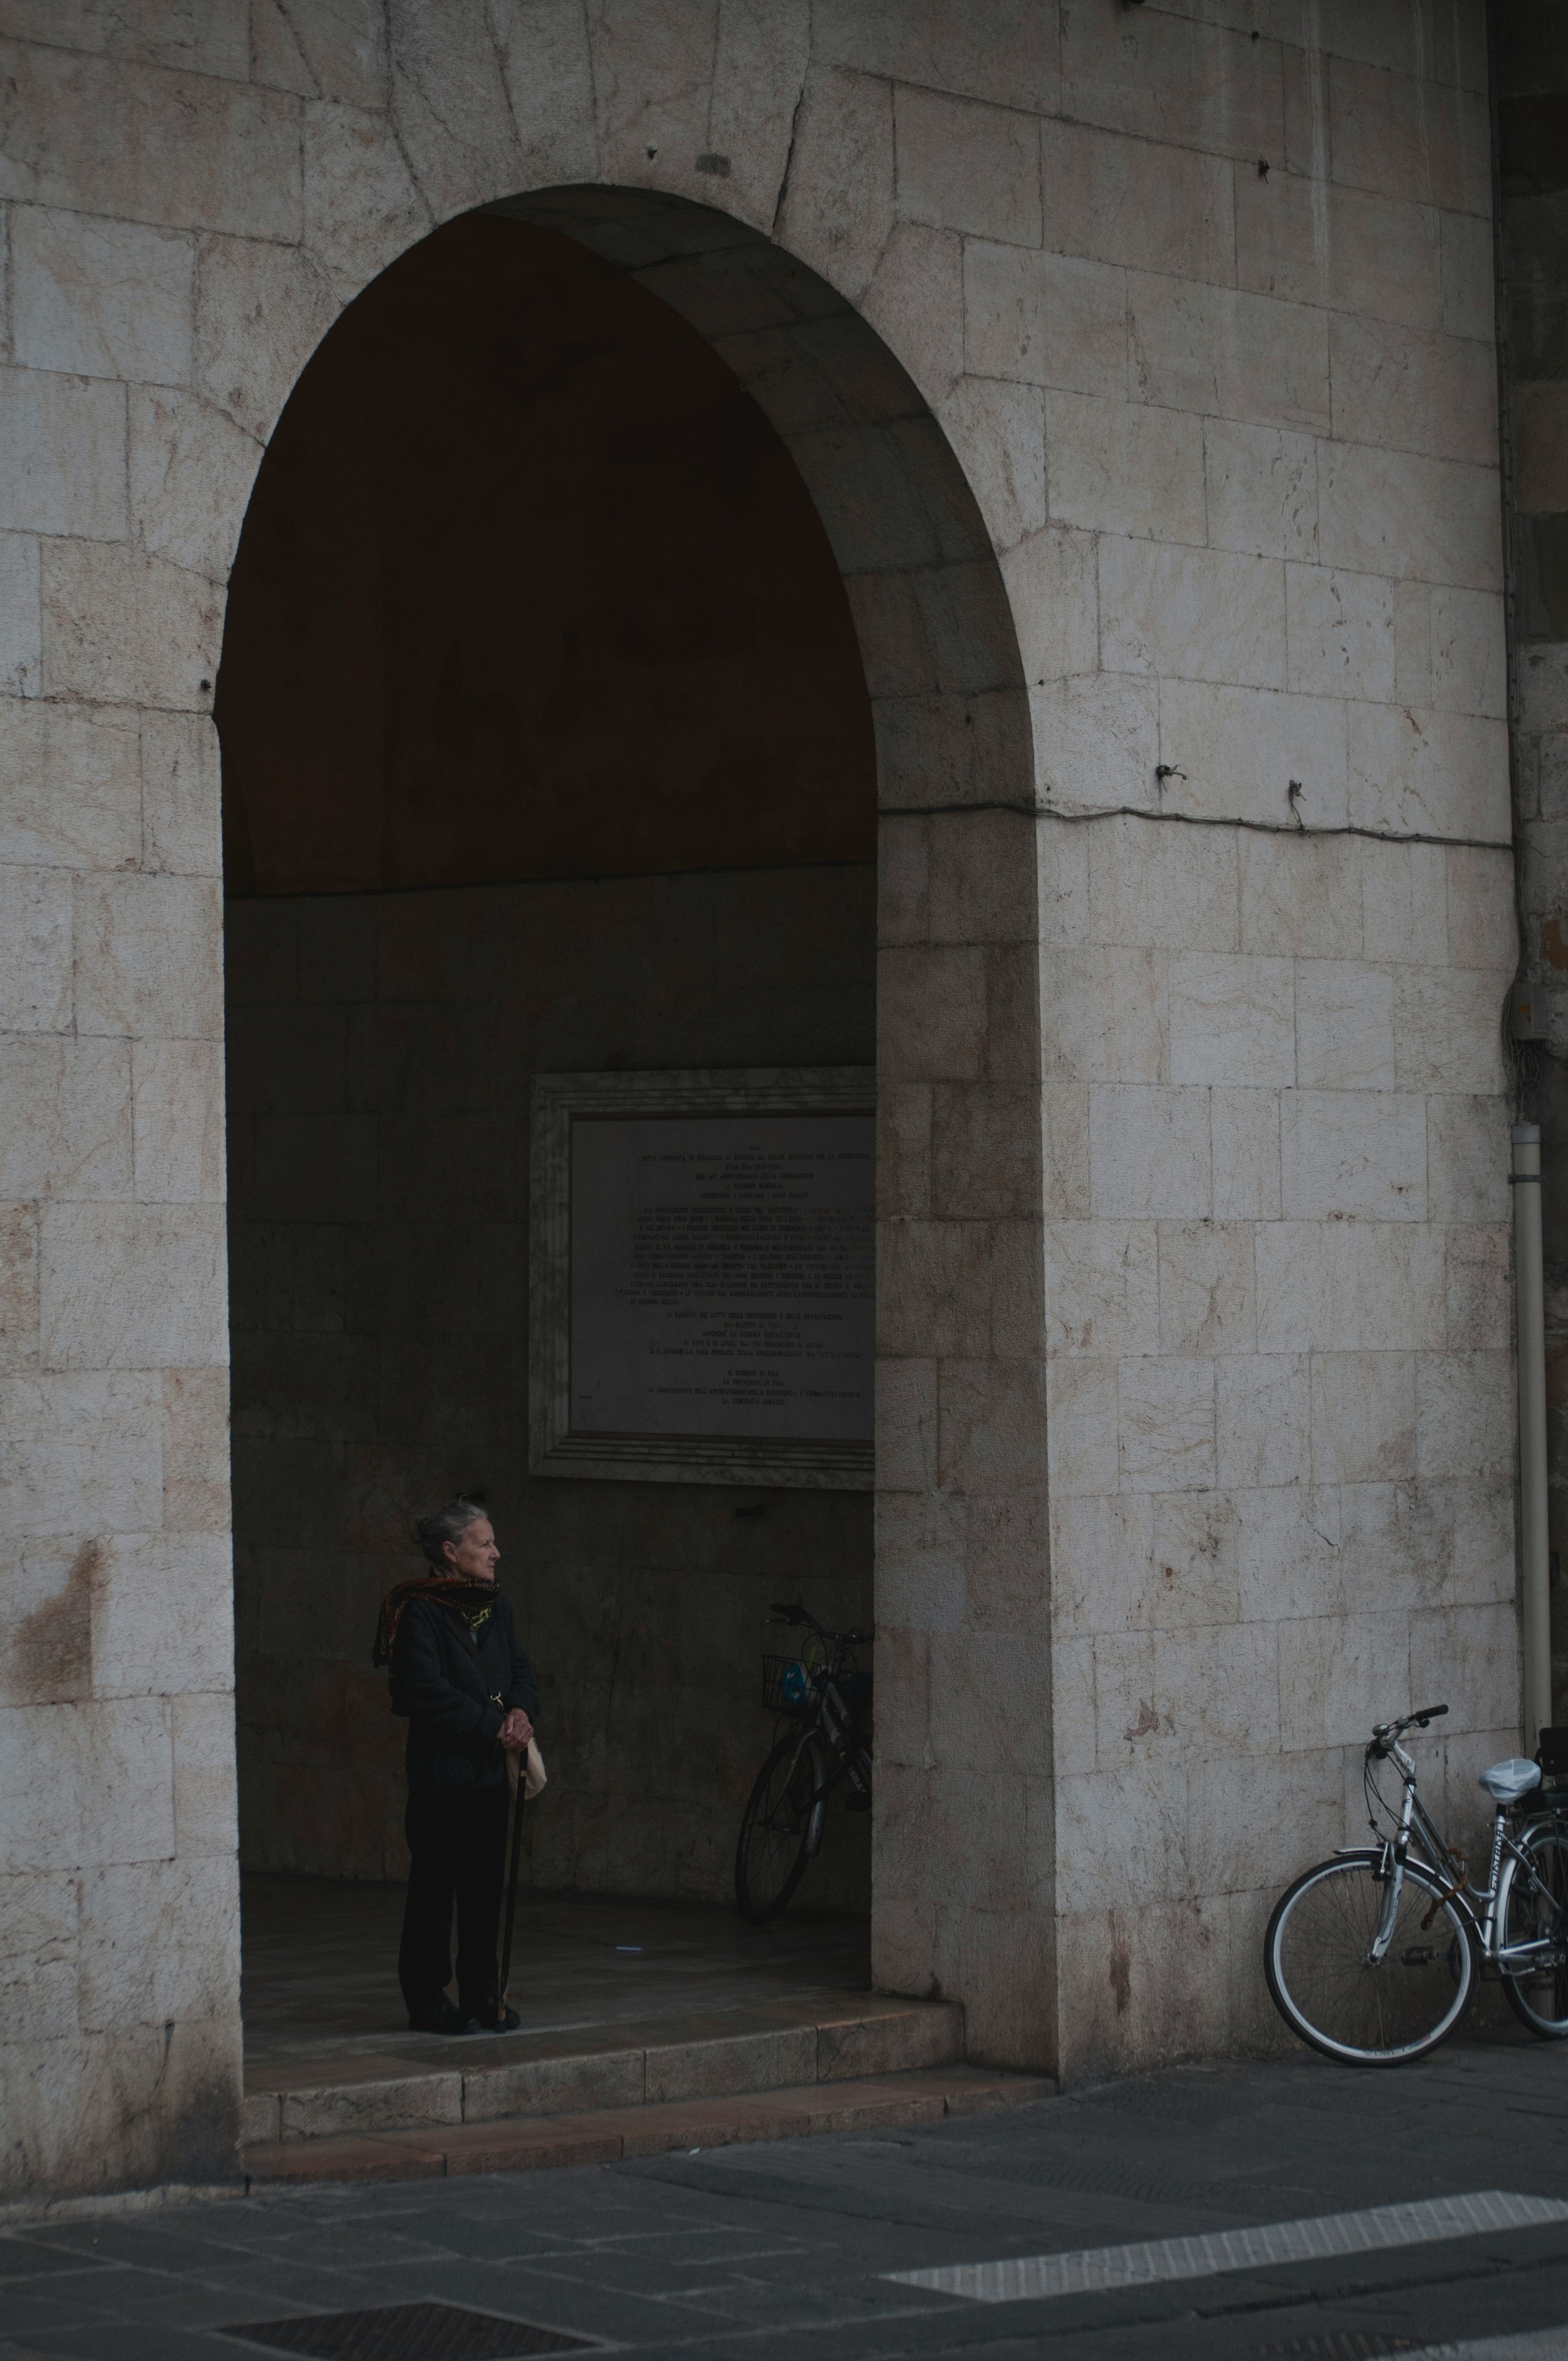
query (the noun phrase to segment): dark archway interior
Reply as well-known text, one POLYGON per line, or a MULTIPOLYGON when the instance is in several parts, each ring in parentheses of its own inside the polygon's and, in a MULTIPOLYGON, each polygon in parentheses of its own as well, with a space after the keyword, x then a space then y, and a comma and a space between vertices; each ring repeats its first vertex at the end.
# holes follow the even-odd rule
POLYGON ((569 237, 513 220, 477 214, 447 225, 382 276, 347 313, 304 375, 274 438, 248 518, 232 589, 217 710, 225 751, 226 866, 231 895, 316 893, 872 860, 875 819, 870 709, 845 589, 815 509, 785 447, 729 368, 667 305, 569 237))
MULTIPOLYGON (((754 1697, 768 1600, 802 1592, 825 1618, 871 1618, 871 1499, 861 1494, 530 1478, 527 1468, 527 1107, 536 1072, 872 1062, 875 772, 870 706, 841 571, 791 455, 735 375, 691 326, 620 269, 553 230, 491 214, 453 223, 400 260, 345 314, 301 379, 261 470, 234 575, 219 693, 227 858, 237 1642, 243 1850, 247 1866, 369 1880, 402 1874, 400 1737, 367 1655, 378 1598, 410 1562, 409 1516, 457 1487, 484 1487, 507 1553, 503 1571, 541 1670, 552 1802, 538 1817, 532 1875, 540 1886, 722 1899, 742 1799, 772 1727, 754 1697)), ((865 1823, 844 1820, 814 1876, 814 1901, 866 1904, 865 1823)))

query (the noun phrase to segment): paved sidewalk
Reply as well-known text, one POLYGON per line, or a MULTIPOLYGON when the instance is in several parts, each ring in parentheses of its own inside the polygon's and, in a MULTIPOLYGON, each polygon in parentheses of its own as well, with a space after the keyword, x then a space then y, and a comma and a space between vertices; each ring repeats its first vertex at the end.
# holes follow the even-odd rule
MULTIPOLYGON (((999 2113, 877 2136, 784 2141, 566 2170, 368 2187, 339 2186, 19 2228, 0 2240, 0 2356, 67 2356, 93 2361, 229 2361, 267 2348, 219 2330, 302 2314, 433 2301, 657 2355, 784 2361, 1340 2361, 1457 2348, 1468 2361, 1568 2361, 1568 2220, 1447 2235, 1450 2223, 1558 2213, 1568 2200, 1568 2052, 1506 2036, 1453 2047, 1413 2070, 1357 2074, 1307 2057, 1181 2069, 999 2113), (1405 2204, 1420 2240, 1245 2268, 1223 2268, 1226 2255, 1277 2250, 1255 2237, 1215 2248, 1208 2275, 986 2302, 884 2276, 1113 2246, 1190 2257, 1203 2235, 1370 2212, 1376 2236, 1405 2204), (1483 2192, 1550 2202, 1530 2207, 1431 2205, 1483 2192)), ((1030 2286, 1073 2274, 1002 2275, 1030 2286)))

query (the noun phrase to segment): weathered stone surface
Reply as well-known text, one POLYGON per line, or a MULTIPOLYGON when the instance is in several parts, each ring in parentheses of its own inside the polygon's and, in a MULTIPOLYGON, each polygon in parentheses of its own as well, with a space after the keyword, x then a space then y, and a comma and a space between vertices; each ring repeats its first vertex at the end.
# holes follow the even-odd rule
POLYGON ((189 77, 126 61, 84 57, 69 49, 10 42, 0 44, 5 94, 0 193, 15 200, 176 228, 203 228, 253 236, 297 239, 300 228, 299 105, 294 99, 239 82, 189 77))
MULTIPOLYGON (((1045 476, 1045 400, 1039 389, 984 378, 961 376, 936 406, 938 418, 962 466, 998 551, 1004 550, 1045 526, 1047 515, 1045 476)), ((1027 610, 1023 601, 1014 599, 1014 615, 1027 610)))
POLYGON ((1125 805, 1150 807, 1156 802, 1154 770, 1160 757, 1159 699, 1156 684, 1135 677, 1091 674, 1078 675, 1030 692, 1040 796, 1066 806, 1125 805))
POLYGON ((1177 1084, 1214 1082, 1255 1087, 1288 1086, 1296 1081, 1296 978, 1292 961, 1225 954, 1182 953, 1170 961, 1170 1080, 1177 1084))
POLYGON ((137 389, 130 399, 129 464, 131 532, 140 547, 151 555, 220 583, 226 582, 260 452, 259 444, 224 412, 193 393, 137 389))
POLYGON ((1309 560, 1316 556, 1318 542, 1318 449, 1310 436, 1210 418, 1203 426, 1208 535, 1212 545, 1258 555, 1309 560))
POLYGON ((340 300, 320 264, 310 251, 250 239, 207 237, 196 241, 192 375, 194 386, 251 434, 268 437, 302 368, 338 313, 340 300))
POLYGON ((68 872, 16 868, 0 872, 0 1026, 8 1033, 64 1032, 71 1022, 71 880, 68 872))
POLYGON ((1278 689, 1286 685, 1285 569, 1273 560, 1203 551, 1168 549, 1107 535, 1101 541, 1100 569, 1102 659, 1108 670, 1152 673, 1165 679, 1206 679, 1278 689))
POLYGON ((1300 814, 1307 828, 1342 828, 1349 816, 1345 708, 1332 699, 1235 686, 1204 685, 1174 680, 1161 686, 1159 758, 1185 775, 1171 785, 1175 807, 1282 826, 1289 823, 1292 782, 1300 787, 1300 814))
POLYGON ((1331 417, 1328 333, 1325 315, 1310 307, 1278 302, 1251 293, 1134 273, 1127 280, 1127 312, 1132 387, 1146 401, 1256 424, 1327 431, 1331 417))
MULTIPOLYGON (((7 2123, 23 2175, 60 2188, 157 2175, 182 2109, 216 2170, 232 2138, 236 2061, 217 742, 222 594, 262 445, 340 307, 438 220, 525 191, 604 183, 682 198, 688 244, 759 231, 801 268, 765 296, 700 269, 665 270, 674 217, 584 200, 602 250, 709 335, 787 437, 846 576, 873 703, 883 800, 876 1867, 878 1981, 962 2000, 975 2054, 1037 2066, 1131 2065, 1257 2037, 1261 1862, 1303 1859, 1345 1834, 1346 1752, 1391 1695, 1453 1688, 1455 1765, 1514 1711, 1506 1104, 1497 1008, 1518 953, 1512 894, 1481 13, 1326 1, 1310 40, 1289 11, 732 0, 228 1, 0 10, 0 195, 10 204, 6 367, 0 372, 0 1422, 8 1606, 29 1631, 5 1657, 7 2123)), ((362 1453, 342 1627, 361 1650, 374 1573, 362 1503, 393 1483, 365 1441, 378 1378, 354 1323, 430 1242, 369 1249, 379 1167, 367 1010, 401 1011, 375 1057, 467 1073, 418 927, 236 905, 235 1188, 256 1244, 237 1323, 246 1355, 239 1480, 267 1497, 248 1647, 274 1647, 323 1560, 288 1520, 322 1521, 345 1454, 362 1453)), ((1568 670, 1530 645, 1519 665, 1527 924, 1544 972, 1568 810, 1568 670)), ((784 1022, 751 971, 773 939, 766 895, 695 917, 657 955, 723 977, 734 1029, 724 1056, 753 1062, 784 1022)), ((627 1805, 613 1843, 721 1883, 724 1845, 698 1822, 731 1763, 627 1805)), ((612 996, 598 929, 564 931, 551 1038, 584 1065, 631 1055, 643 1038, 587 1023, 612 996)), ((659 1519, 622 1522, 579 1607, 619 1647, 677 1552, 659 1519)), ((494 1197, 456 1223, 488 1339, 517 1332, 494 1197)), ((1520 412, 1520 482, 1557 501, 1548 395, 1520 412)), ((611 1842, 593 1817, 564 1816, 549 1873, 565 1881, 611 1842)), ((680 1644, 718 1691, 734 1619, 680 1644)), ((321 1710, 314 1666, 279 1675, 287 1714, 321 1710)), ((269 1763, 267 1797, 302 1796, 310 1767, 269 1763)))
POLYGON ((1321 446, 1319 458, 1319 528, 1321 557, 1329 565, 1370 573, 1495 590, 1501 585, 1501 554, 1495 471, 1411 453, 1336 443, 1321 446))
POLYGON ((1396 653, 1393 585, 1379 577, 1344 573, 1323 567, 1289 565, 1286 567, 1288 642, 1288 686, 1294 691, 1389 702, 1396 693, 1396 653))
POLYGON ((1040 134, 1033 116, 907 87, 895 93, 895 192, 899 211, 908 219, 1026 247, 1037 247, 1041 241, 1040 134))
POLYGON ((21 1111, 0 1137, 0 1199, 60 1199, 127 1197, 131 1187, 130 1076, 127 1043, 20 1032, 0 1041, 0 1068, 10 1105, 21 1111))
POLYGON ((1237 237, 1233 203, 1233 173, 1226 161, 1186 148, 1132 141, 1078 124, 1047 122, 1043 126, 1044 243, 1055 250, 1137 269, 1160 270, 1179 278, 1234 284, 1237 237))
POLYGON ((0 537, 0 675, 8 692, 24 697, 38 696, 41 687, 41 578, 39 544, 35 536, 7 533, 0 537))
POLYGON ((126 394, 122 385, 32 368, 0 371, 0 529, 111 541, 122 540, 127 532, 124 446, 126 394))
POLYGON ((149 711, 141 718, 142 866, 149 872, 215 878, 221 874, 222 858, 217 737, 209 716, 149 711))
POLYGON ((302 133, 303 226, 307 254, 334 286, 339 302, 345 301, 433 225, 433 217, 388 116, 337 102, 323 102, 305 108, 302 133))
POLYGON ((191 1203, 138 1205, 64 1203, 52 1206, 44 1216, 40 1252, 40 1331, 43 1365, 55 1369, 147 1369, 226 1360, 225 1236, 221 1205, 191 1203))
POLYGON ((191 237, 144 225, 24 205, 12 215, 11 250, 14 358, 27 368, 167 385, 185 385, 192 371, 194 243, 191 237))
POLYGON ((0 1709, 0 1722, 16 1771, 0 1800, 0 1874, 59 1867, 136 1866, 173 1858, 171 1766, 168 1706, 161 1698, 132 1698, 100 1704, 62 1704, 0 1709), (27 1744, 18 1748, 25 1721, 27 1744))
POLYGON ((1185 144, 1249 158, 1278 154, 1282 148, 1278 49, 1272 40, 1252 40, 1245 30, 1163 13, 1127 25, 1099 10, 1075 9, 1062 29, 1063 111, 1077 118, 1152 139, 1179 138, 1185 144))
POLYGON ((198 10, 183 0, 132 0, 132 5, 104 6, 100 0, 7 0, 3 21, 6 36, 37 40, 50 38, 56 45, 126 60, 245 80, 247 71, 246 0, 210 0, 198 10))
MULTIPOLYGON (((1170 409, 1052 391, 1047 401, 1047 445, 1051 515, 1059 522, 1112 533, 1135 534, 1159 541, 1201 543, 1205 515, 1201 424, 1170 409)), ((1114 610, 1105 620, 1113 627, 1114 610)))
POLYGON ((784 243, 852 301, 868 283, 893 225, 894 202, 893 93, 889 84, 860 74, 831 69, 814 72, 806 84, 795 119, 793 154, 781 191, 775 227, 784 243))
POLYGON ((975 374, 1122 400, 1128 391, 1125 272, 1091 261, 974 239, 966 242, 964 263, 965 365, 975 374))
POLYGON ((206 878, 132 875, 79 884, 77 891, 77 1021, 83 1034, 214 1038, 223 1029, 217 890, 206 878))
POLYGON ((82 1880, 81 1905, 81 2023, 89 2035, 138 2023, 164 2026, 204 2013, 215 1966, 234 1976, 238 1969, 237 1875, 233 1862, 208 1856, 194 1860, 104 1865, 92 1869, 82 1880))
POLYGON ((938 404, 963 372, 961 278, 961 242, 954 234, 901 222, 892 232, 861 302, 864 316, 882 332, 919 390, 934 404, 938 404))
POLYGON ((1282 1101, 1283 1208, 1286 1219, 1361 1216, 1377 1220, 1424 1221, 1427 1213, 1425 1102, 1416 1095, 1389 1092, 1371 1095, 1341 1090, 1324 1092, 1301 1089, 1282 1101))
MULTIPOLYGON (((1373 192, 1485 215, 1490 208, 1489 149, 1486 102, 1478 90, 1433 90, 1413 71, 1393 73, 1343 57, 1324 60, 1334 181, 1373 192)), ((1310 82, 1318 61, 1288 51, 1285 81, 1288 137, 1284 149, 1292 170, 1311 170, 1313 108, 1310 82)))
POLYGON ((135 1191, 142 1203, 222 1202, 225 1193, 222 1052, 218 1043, 202 1040, 137 1041, 132 1049, 135 1191))
MULTIPOLYGON (((1445 325, 1441 240, 1444 217, 1427 206, 1335 187, 1325 189, 1321 180, 1272 169, 1267 175, 1240 171, 1235 177, 1236 277, 1241 287, 1296 302, 1322 304, 1370 323, 1398 323, 1420 329, 1445 325)), ((1468 333, 1490 335, 1489 310, 1486 328, 1468 333)))
POLYGON ((1060 101, 1058 27, 1022 0, 974 0, 974 4, 910 9, 895 0, 815 0, 812 42, 823 58, 873 74, 1014 107, 1051 112, 1060 101))
POLYGON ((312 97, 373 106, 384 104, 388 94, 385 13, 376 0, 252 0, 250 10, 250 78, 258 82, 312 97))
POLYGON ((43 553, 43 691, 51 697, 125 704, 141 702, 192 711, 206 708, 221 648, 221 594, 214 582, 156 556, 144 556, 126 544, 63 540, 48 543, 43 553))

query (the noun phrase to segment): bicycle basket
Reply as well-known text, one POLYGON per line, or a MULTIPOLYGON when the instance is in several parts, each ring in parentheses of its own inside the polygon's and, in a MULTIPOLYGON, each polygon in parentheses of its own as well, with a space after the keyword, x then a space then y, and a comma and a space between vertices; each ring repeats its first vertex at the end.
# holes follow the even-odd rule
POLYGON ((762 1703, 769 1711, 798 1714, 804 1712, 809 1701, 810 1683, 806 1668, 799 1659, 763 1653, 762 1658, 762 1703))

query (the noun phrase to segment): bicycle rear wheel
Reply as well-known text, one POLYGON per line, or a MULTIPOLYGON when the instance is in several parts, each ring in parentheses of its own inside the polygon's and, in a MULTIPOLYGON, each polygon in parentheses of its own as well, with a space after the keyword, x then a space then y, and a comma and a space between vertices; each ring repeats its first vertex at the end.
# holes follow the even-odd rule
POLYGON ((820 1839, 825 1763, 820 1741, 813 1733, 804 1739, 789 1734, 776 1745, 764 1762, 745 1808, 737 1851, 735 1875, 737 1903, 743 1917, 760 1926, 778 1914, 793 1895, 820 1839))
POLYGON ((1276 1906, 1266 1936, 1265 1968, 1271 1997, 1293 2032, 1321 2053, 1344 2063, 1390 2066, 1417 2059, 1436 2048, 1458 2024, 1471 1998, 1475 1969, 1470 1936, 1463 1915, 1431 1872, 1408 1861, 1390 1942, 1380 1963, 1370 1959, 1388 1890, 1378 1853, 1339 1857, 1308 1871, 1290 1886, 1276 1906))
POLYGON ((1504 1992, 1516 2015, 1533 2034, 1544 2039, 1568 2039, 1568 1831, 1554 1821, 1542 1821, 1522 1830, 1519 1841, 1530 1859, 1531 1876, 1511 1856, 1504 1865, 1498 1911, 1504 1949, 1524 1942, 1552 1941, 1554 1949, 1516 1974, 1503 1971, 1504 1992))

